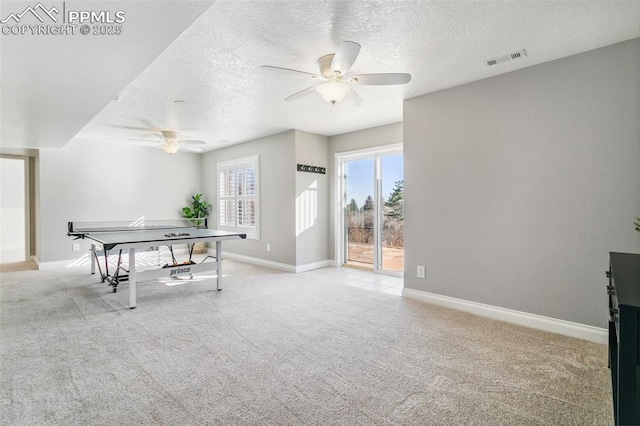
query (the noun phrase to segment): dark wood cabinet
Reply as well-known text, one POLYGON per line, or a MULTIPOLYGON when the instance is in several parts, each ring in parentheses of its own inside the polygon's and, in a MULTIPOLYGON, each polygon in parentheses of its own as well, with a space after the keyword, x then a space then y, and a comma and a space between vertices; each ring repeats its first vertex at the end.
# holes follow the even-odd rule
POLYGON ((617 253, 611 252, 609 270, 607 274, 609 281, 607 292, 609 296, 609 364, 611 371, 615 425, 640 425, 640 254, 617 253))

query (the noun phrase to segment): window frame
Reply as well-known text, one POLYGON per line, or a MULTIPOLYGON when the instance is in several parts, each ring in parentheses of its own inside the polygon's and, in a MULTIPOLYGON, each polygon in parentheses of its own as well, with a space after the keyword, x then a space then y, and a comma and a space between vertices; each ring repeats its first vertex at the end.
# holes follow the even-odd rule
MULTIPOLYGON (((248 239, 260 240, 260 191, 260 155, 251 156, 224 161, 217 163, 216 178, 216 186, 217 200, 216 213, 217 229, 232 232, 245 233, 248 239), (221 204, 220 181, 221 172, 243 168, 247 163, 252 164, 255 169, 255 226, 253 227, 222 225, 220 208, 221 204)), ((237 193, 234 195, 237 197, 237 193)))

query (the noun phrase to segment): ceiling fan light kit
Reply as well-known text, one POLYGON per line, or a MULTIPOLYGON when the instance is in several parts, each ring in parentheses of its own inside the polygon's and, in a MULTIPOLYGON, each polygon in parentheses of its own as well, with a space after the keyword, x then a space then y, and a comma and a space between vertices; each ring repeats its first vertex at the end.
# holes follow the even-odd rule
POLYGON ((179 149, 181 144, 176 141, 171 141, 173 142, 168 142, 162 146, 163 151, 168 154, 172 154, 176 153, 179 149))
POLYGON ((337 50, 335 54, 328 54, 319 58, 317 62, 320 71, 319 75, 292 69, 267 65, 263 65, 261 68, 274 71, 301 74, 309 76, 324 83, 304 89, 285 98, 286 101, 292 101, 316 92, 326 101, 334 105, 339 102, 350 92, 358 105, 363 102, 351 85, 388 85, 407 84, 411 79, 411 75, 406 73, 384 73, 353 75, 347 75, 358 56, 361 46, 357 43, 350 41, 344 41, 337 50))
POLYGON ((329 82, 317 86, 316 90, 321 96, 324 100, 334 105, 338 102, 342 100, 345 96, 351 89, 347 84, 334 82, 329 82))

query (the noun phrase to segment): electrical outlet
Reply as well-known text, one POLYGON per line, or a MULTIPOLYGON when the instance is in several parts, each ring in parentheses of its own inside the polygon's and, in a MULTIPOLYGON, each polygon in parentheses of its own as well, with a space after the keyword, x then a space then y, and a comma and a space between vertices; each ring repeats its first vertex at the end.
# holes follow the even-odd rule
POLYGON ((271 247, 270 244, 267 244, 266 248, 267 252, 270 252, 271 251, 271 247))
POLYGON ((80 251, 80 244, 78 243, 73 243, 72 246, 72 250, 73 252, 77 252, 80 251))
POLYGON ((425 266, 417 266, 417 277, 420 278, 425 278, 426 274, 425 270, 425 266))

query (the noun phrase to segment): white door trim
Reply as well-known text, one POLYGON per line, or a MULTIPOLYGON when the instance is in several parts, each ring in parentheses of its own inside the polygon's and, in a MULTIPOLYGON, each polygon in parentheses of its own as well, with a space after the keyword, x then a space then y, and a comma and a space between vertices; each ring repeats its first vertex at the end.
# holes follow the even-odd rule
POLYGON ((380 157, 388 155, 395 155, 403 153, 403 143, 392 144, 336 153, 334 154, 335 168, 334 166, 335 173, 334 177, 336 190, 334 196, 334 219, 335 227, 334 233, 335 239, 335 259, 336 267, 342 267, 346 260, 345 239, 344 230, 345 226, 344 219, 344 210, 346 206, 346 190, 345 186, 346 162, 354 160, 380 157))

